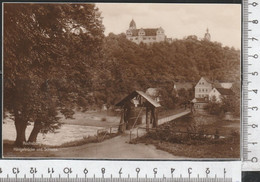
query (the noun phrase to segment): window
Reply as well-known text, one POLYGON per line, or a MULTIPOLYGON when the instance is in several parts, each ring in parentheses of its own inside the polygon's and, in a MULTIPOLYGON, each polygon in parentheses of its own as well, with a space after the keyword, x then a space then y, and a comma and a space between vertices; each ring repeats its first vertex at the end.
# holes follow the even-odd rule
POLYGON ((201 92, 201 89, 199 89, 199 92, 201 92))
POLYGON ((206 93, 208 90, 209 89, 206 89, 206 93))
POLYGON ((204 85, 204 82, 202 82, 202 85, 204 85))
POLYGON ((202 92, 204 92, 204 89, 202 89, 202 92))
POLYGON ((144 31, 140 31, 139 34, 140 35, 145 35, 145 32, 144 31))
POLYGON ((132 32, 131 31, 127 31, 127 35, 131 36, 132 34, 132 32))
POLYGON ((137 36, 135 39, 136 40, 138 40, 137 36))

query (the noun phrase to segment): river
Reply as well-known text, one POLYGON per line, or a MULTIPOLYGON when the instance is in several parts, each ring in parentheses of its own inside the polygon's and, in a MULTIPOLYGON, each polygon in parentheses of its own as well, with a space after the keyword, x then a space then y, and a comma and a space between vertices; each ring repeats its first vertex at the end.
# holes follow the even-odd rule
MULTIPOLYGON (((75 125, 67 124, 63 124, 60 129, 56 130, 56 132, 54 133, 42 134, 40 133, 37 138, 37 143, 47 145, 60 145, 67 142, 79 140, 83 139, 84 137, 93 136, 97 134, 97 130, 101 129, 104 127, 89 126, 75 125)), ((11 122, 6 122, 2 125, 3 137, 2 135, 4 141, 5 140, 15 141, 16 135, 16 133, 14 123, 14 122, 9 121, 11 122)), ((33 128, 33 125, 29 125, 27 128, 26 133, 27 140, 33 128)))

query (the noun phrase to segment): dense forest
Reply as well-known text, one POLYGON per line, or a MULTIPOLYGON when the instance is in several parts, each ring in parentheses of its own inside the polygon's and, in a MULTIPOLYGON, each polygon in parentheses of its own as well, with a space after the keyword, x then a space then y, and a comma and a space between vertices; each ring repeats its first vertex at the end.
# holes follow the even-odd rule
MULTIPOLYGON (((113 105, 128 93, 134 90, 145 90, 150 87, 161 89, 166 100, 169 100, 165 104, 169 107, 173 106, 177 98, 174 98, 173 87, 175 82, 191 82, 195 85, 201 76, 206 76, 213 80, 224 81, 236 81, 240 80, 240 51, 229 47, 224 47, 219 43, 200 40, 195 36, 189 36, 180 40, 176 39, 171 43, 166 42, 156 43, 150 45, 144 44, 139 45, 127 40, 125 34, 116 35, 111 32, 104 40, 102 52, 102 58, 95 67, 96 73, 92 78, 92 95, 95 99, 94 103, 98 105, 105 103, 113 105)), ((180 93, 187 98, 187 94, 193 96, 188 93, 180 93)))

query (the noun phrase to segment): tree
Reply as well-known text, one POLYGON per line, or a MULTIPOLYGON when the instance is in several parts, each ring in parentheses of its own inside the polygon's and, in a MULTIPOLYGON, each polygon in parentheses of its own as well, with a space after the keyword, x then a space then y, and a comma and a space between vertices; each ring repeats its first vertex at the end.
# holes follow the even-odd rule
POLYGON ((223 106, 222 102, 218 102, 215 96, 213 96, 209 101, 206 106, 206 110, 211 114, 216 115, 222 115, 224 113, 223 106))
POLYGON ((95 84, 99 89, 96 100, 100 102, 109 102, 109 104, 115 104, 120 98, 134 90, 139 89, 145 91, 147 88, 152 87, 161 88, 164 100, 161 104, 167 108, 173 108, 182 100, 190 100, 194 98, 194 88, 188 90, 188 96, 187 96, 186 92, 180 92, 186 94, 178 98, 175 95, 172 90, 174 81, 195 82, 202 76, 206 76, 215 79, 230 81, 236 80, 239 75, 239 69, 240 61, 239 51, 228 49, 223 47, 217 43, 200 40, 193 36, 178 40, 174 40, 171 44, 165 42, 155 43, 149 45, 143 44, 136 44, 126 39, 126 34, 121 34, 117 35, 110 33, 104 40, 103 48, 104 58, 102 62, 102 75, 95 76, 95 84), (104 99, 106 98, 111 98, 108 100, 104 99))
MULTIPOLYGON (((223 96, 221 97, 221 101, 217 102, 215 96, 211 98, 211 99, 207 105, 207 109, 210 114, 219 115, 223 114, 227 112, 230 112, 234 114, 234 116, 239 116, 240 114, 240 100, 239 93, 236 93, 236 91, 233 95, 223 96)), ((236 87, 235 85, 234 87, 236 87)))
POLYGON ((4 106, 5 110, 11 113, 14 118, 17 136, 15 143, 17 146, 21 146, 26 142, 25 133, 28 122, 34 122, 34 127, 28 141, 35 142, 39 132, 48 132, 53 131, 59 127, 57 114, 58 110, 67 117, 71 117, 73 113, 73 109, 77 103, 78 95, 82 95, 90 85, 89 79, 93 73, 89 71, 91 67, 99 57, 99 52, 103 38, 103 27, 99 11, 94 4, 15 4, 4 4, 4 106))

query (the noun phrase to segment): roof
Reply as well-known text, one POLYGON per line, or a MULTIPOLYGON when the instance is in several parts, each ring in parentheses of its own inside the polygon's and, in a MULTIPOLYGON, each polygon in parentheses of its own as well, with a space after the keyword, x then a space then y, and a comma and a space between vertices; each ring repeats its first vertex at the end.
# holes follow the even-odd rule
POLYGON ((233 83, 231 82, 224 82, 216 80, 213 84, 213 87, 217 88, 221 88, 230 89, 232 87, 233 83), (227 86, 224 86, 225 85, 227 86))
POLYGON ((214 83, 207 77, 203 76, 203 78, 202 76, 196 84, 195 87, 200 86, 199 84, 202 79, 203 79, 208 83, 212 85, 214 83))
POLYGON ((115 105, 118 106, 123 106, 125 102, 132 99, 138 95, 142 96, 143 98, 155 107, 160 107, 161 105, 150 97, 150 96, 141 91, 133 91, 133 92, 124 98, 119 102, 115 105))
POLYGON ((218 88, 222 88, 221 83, 217 82, 214 82, 213 85, 213 87, 218 88))
POLYGON ((186 89, 186 90, 190 89, 194 87, 192 82, 175 82, 174 85, 175 85, 177 90, 181 89, 182 88, 186 89))
POLYGON ((129 27, 136 27, 136 24, 134 20, 132 19, 130 23, 129 27))
POLYGON ((222 95, 232 95, 235 93, 230 89, 220 88, 216 88, 217 91, 222 95))
POLYGON ((207 103, 207 99, 205 98, 195 98, 190 102, 197 103, 207 103))
POLYGON ((145 93, 150 96, 153 97, 158 97, 160 95, 159 90, 161 89, 157 88, 148 88, 145 93))
POLYGON ((204 77, 200 77, 203 78, 209 83, 213 83, 208 77, 202 76, 204 77))
POLYGON ((222 85, 223 84, 231 84, 232 86, 233 82, 230 82, 221 80, 217 80, 213 81, 211 80, 207 77, 203 76, 204 77, 200 77, 203 78, 209 83, 213 84, 213 87, 218 88, 223 88, 222 85))
MULTIPOLYGON (((144 30, 145 34, 145 36, 156 36, 157 34, 157 30, 160 28, 148 28, 144 29, 141 30, 144 30)), ((138 32, 142 29, 134 29, 129 31, 131 31, 132 32, 132 36, 138 36, 138 32)))

